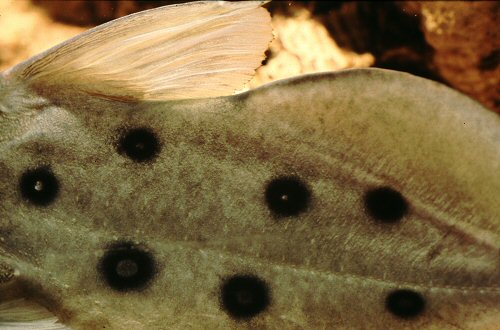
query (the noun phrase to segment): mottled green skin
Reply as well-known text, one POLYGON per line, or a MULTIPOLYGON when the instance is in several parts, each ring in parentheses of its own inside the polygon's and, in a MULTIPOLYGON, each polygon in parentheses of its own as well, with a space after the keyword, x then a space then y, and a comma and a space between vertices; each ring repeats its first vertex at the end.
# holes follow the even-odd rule
POLYGON ((18 122, 0 113, 0 126, 22 134, 0 144, 0 262, 20 271, 16 281, 67 324, 76 329, 185 329, 266 328, 271 329, 366 328, 494 328, 500 314, 500 127, 500 118, 471 100, 442 85, 402 73, 371 69, 305 76, 275 83, 237 96, 185 101, 125 103, 97 98, 72 90, 44 92, 51 104, 24 116, 22 127, 11 128, 18 122), (159 270, 149 286, 140 292, 117 293, 105 284, 97 266, 110 243, 123 240, 133 241, 153 253, 159 270), (265 312, 248 321, 233 320, 220 308, 219 291, 222 279, 237 273, 253 273, 268 282, 273 302, 265 312), (274 177, 293 174, 302 178, 312 189, 312 202, 306 212, 286 220, 272 215, 264 201, 265 184, 274 177), (376 186, 390 186, 402 193, 410 204, 409 214, 398 224, 382 224, 367 216, 363 206, 364 192, 376 186), (39 165, 50 165, 62 185, 57 199, 49 207, 37 207, 22 199, 17 186, 22 172, 39 165), (151 127, 161 140, 161 151, 154 161, 139 164, 117 152, 117 140, 125 128, 151 127), (384 308, 385 295, 395 288, 409 288, 420 292, 428 302, 424 314, 412 320, 397 319, 384 308))

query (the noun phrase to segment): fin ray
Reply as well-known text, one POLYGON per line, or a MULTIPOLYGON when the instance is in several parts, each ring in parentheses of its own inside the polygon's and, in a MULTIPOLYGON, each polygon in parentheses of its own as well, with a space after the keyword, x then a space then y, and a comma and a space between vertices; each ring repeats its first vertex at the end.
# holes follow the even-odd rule
POLYGON ((21 298, 7 301, 0 304, 0 329, 3 330, 60 330, 69 330, 71 329, 58 322, 58 319, 45 308, 33 302, 21 298))
POLYGON ((15 77, 25 81, 38 92, 53 88, 72 87, 95 95, 142 100, 156 100, 210 97, 231 94, 242 87, 253 75, 256 68, 260 65, 272 36, 269 13, 261 6, 263 1, 224 2, 220 1, 202 1, 179 5, 166 6, 141 12, 106 23, 79 35, 5 72, 5 78, 15 77))

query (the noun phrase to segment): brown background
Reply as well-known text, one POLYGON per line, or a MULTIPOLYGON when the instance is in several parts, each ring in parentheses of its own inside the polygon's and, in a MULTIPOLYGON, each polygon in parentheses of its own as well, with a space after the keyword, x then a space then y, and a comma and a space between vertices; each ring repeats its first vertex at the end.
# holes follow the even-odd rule
MULTIPOLYGON (((477 99, 487 107, 500 113, 500 40, 499 25, 500 3, 491 1, 467 2, 412 2, 390 1, 386 2, 314 1, 273 1, 265 6, 272 12, 275 37, 268 52, 268 58, 250 83, 251 88, 270 81, 306 73, 373 66, 409 72, 445 83, 477 99)), ((0 71, 5 69, 93 26, 133 12, 180 1, 85 1, 1 0, 0 8, 0 71)))

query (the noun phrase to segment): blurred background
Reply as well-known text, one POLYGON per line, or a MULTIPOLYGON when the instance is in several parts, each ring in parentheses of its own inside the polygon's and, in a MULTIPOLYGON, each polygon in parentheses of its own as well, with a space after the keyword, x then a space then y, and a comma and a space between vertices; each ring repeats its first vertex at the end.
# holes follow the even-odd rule
MULTIPOLYGON (((307 73, 362 67, 379 67, 408 72, 444 83, 471 96, 493 111, 500 113, 500 1, 463 2, 459 1, 386 1, 382 2, 362 1, 278 1, 274 0, 264 6, 272 13, 275 37, 267 53, 267 58, 249 85, 252 88, 271 81, 307 73)), ((28 58, 91 27, 134 12, 184 1, 97 1, 71 0, 67 1, 29 0, 0 0, 0 71, 28 58)))

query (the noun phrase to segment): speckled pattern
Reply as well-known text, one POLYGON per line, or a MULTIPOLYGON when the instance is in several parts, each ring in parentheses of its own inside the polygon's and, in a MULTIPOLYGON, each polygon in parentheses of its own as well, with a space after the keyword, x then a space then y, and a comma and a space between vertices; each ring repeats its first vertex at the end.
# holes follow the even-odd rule
POLYGON ((1 218, 2 247, 26 281, 42 288, 41 298, 57 301, 55 313, 76 329, 119 328, 132 324, 140 329, 199 328, 315 328, 333 325, 340 328, 453 328, 453 323, 472 330, 478 322, 493 322, 500 306, 498 205, 495 201, 500 182, 493 175, 499 168, 498 118, 470 100, 445 87, 405 74, 374 69, 312 76, 281 82, 233 97, 185 101, 130 104, 62 93, 54 99, 57 103, 30 117, 30 133, 2 145, 1 218), (121 292, 108 286, 98 265, 111 243, 131 241, 155 257, 155 276, 144 289, 121 292), (270 286, 271 302, 267 310, 248 320, 231 319, 220 305, 219 290, 224 278, 236 274, 255 274, 270 286), (311 187, 312 198, 309 210, 291 218, 275 217, 264 201, 264 190, 270 179, 291 174, 298 176, 311 187), (19 195, 17 179, 30 167, 49 166, 61 184, 60 195, 49 207, 35 207, 19 195), (363 197, 368 188, 390 185, 406 198, 411 208, 401 221, 393 224, 380 223, 364 212, 363 197), (117 152, 115 144, 124 128, 147 127, 157 134, 162 146, 157 158, 140 164, 117 152), (384 307, 385 296, 396 288, 409 288, 423 295, 428 305, 423 314, 411 320, 395 318, 384 307), (422 115, 432 108, 432 121, 422 115))
POLYGON ((280 81, 240 94, 224 96, 243 86, 258 65, 271 38, 270 17, 258 2, 197 2, 185 6, 159 8, 104 25, 0 74, 0 329, 13 327, 50 330, 125 329, 494 329, 500 322, 500 207, 498 203, 500 160, 500 118, 473 100, 445 86, 406 73, 377 69, 349 70, 306 75, 280 81), (204 20, 185 19, 203 16, 204 20))

